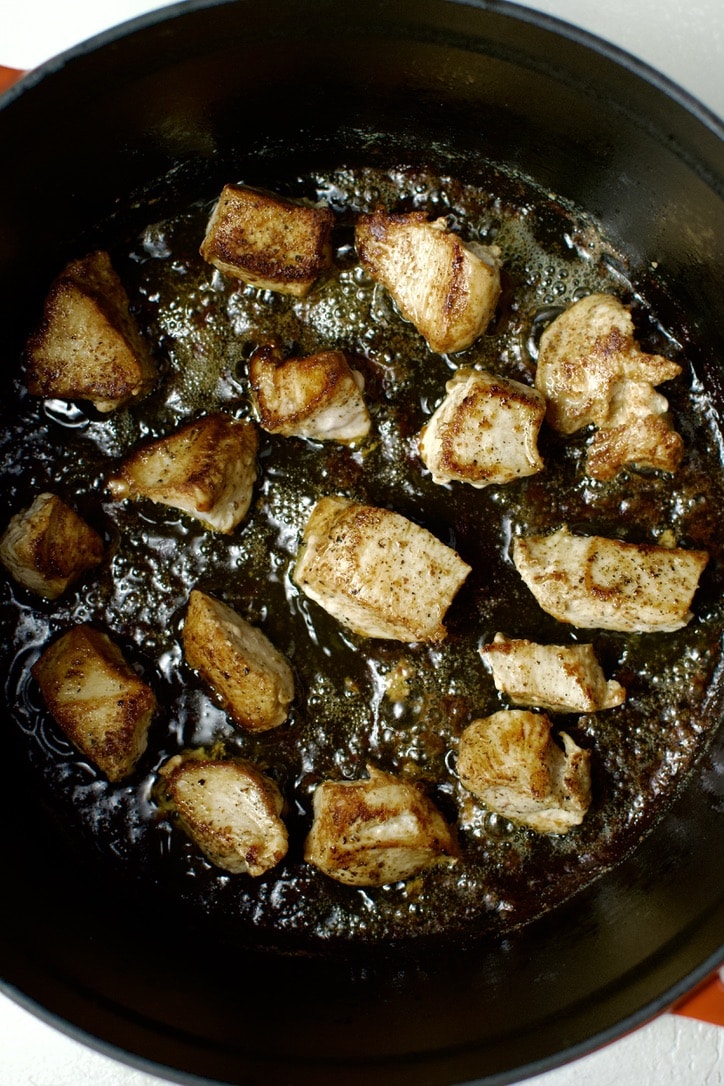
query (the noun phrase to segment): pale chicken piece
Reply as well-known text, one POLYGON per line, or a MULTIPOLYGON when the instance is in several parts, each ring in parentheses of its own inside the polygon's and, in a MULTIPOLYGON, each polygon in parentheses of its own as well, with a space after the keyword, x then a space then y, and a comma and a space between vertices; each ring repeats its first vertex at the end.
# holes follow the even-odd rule
POLYGON ((502 710, 488 717, 474 721, 464 730, 460 738, 457 769, 462 784, 490 809, 514 822, 544 834, 564 834, 583 820, 591 801, 590 753, 579 747, 566 732, 560 733, 563 749, 553 739, 550 721, 546 715, 525 710, 502 710))
POLYGON ((541 607, 560 621, 587 628, 601 628, 627 632, 670 632, 685 626, 692 616, 689 608, 708 559, 706 551, 643 544, 639 545, 599 536, 577 536, 564 527, 551 534, 516 538, 513 550, 514 564, 541 607))
POLYGON ((29 507, 12 517, 0 541, 0 560, 19 584, 48 599, 55 600, 87 572, 97 566, 103 560, 104 550, 102 539, 93 528, 59 497, 50 493, 40 493, 29 507))
POLYGON ((262 732, 278 726, 286 720, 295 691, 293 673, 288 662, 261 630, 246 621, 227 605, 194 588, 190 595, 182 634, 183 650, 188 664, 198 672, 202 679, 218 696, 225 709, 239 726, 251 732, 262 732))
POLYGON ((407 642, 442 640, 447 633, 442 621, 455 595, 470 571, 470 567, 452 550, 425 529, 389 510, 353 502, 342 497, 330 496, 318 501, 308 521, 293 574, 293 580, 307 595, 345 626, 361 636, 392 639, 407 642))
POLYGON ((255 351, 249 362, 249 379, 260 425, 267 432, 322 441, 334 441, 346 444, 362 441, 369 433, 371 421, 363 393, 364 380, 361 374, 350 367, 343 352, 335 350, 322 351, 308 356, 286 358, 278 348, 264 346, 255 351))
POLYGON ((485 371, 461 370, 446 384, 447 395, 419 434, 419 449, 422 460, 430 471, 434 482, 442 484, 452 481, 465 482, 477 488, 504 483, 539 472, 544 466, 537 447, 537 438, 546 410, 545 400, 540 393, 519 382, 499 377, 485 371))
POLYGON ((327 780, 317 786, 313 799, 314 821, 305 843, 304 859, 338 882, 353 886, 379 886, 407 879, 426 868, 439 864, 455 864, 460 854, 454 833, 440 812, 418 785, 404 781, 373 766, 368 766, 369 779, 336 782, 327 780))
POLYGON ((288 851, 287 829, 281 817, 285 803, 276 783, 245 759, 214 759, 187 753, 173 757, 158 770, 166 791, 166 798, 177 815, 179 824, 212 864, 233 874, 246 874, 257 878, 280 862, 288 851))
POLYGON ((393 213, 377 212, 359 216, 355 233, 356 248, 362 265, 372 278, 383 285, 393 297, 402 315, 413 324, 427 342, 431 350, 440 353, 454 353, 466 349, 486 330, 495 312, 501 290, 499 249, 473 243, 466 246, 459 237, 448 229, 444 217, 430 222, 425 212, 393 213))
POLYGON ((665 357, 642 352, 636 343, 630 311, 613 295, 593 294, 578 301, 554 320, 541 336, 535 385, 548 401, 547 419, 562 434, 570 434, 592 423, 597 427, 588 453, 587 470, 594 478, 611 479, 627 465, 673 472, 678 468, 683 452, 683 441, 672 425, 665 398, 654 387, 679 375, 682 367, 665 357))
POLYGON ((52 284, 46 299, 43 316, 39 329, 29 341, 26 352, 26 383, 30 395, 68 400, 88 400, 101 412, 109 412, 144 396, 155 383, 157 374, 150 350, 131 315, 128 296, 105 251, 97 251, 70 263, 52 284))
POLYGON ((186 424, 169 436, 146 443, 134 449, 124 460, 117 471, 108 477, 107 486, 114 500, 143 498, 178 509, 190 515, 212 530, 228 534, 244 519, 250 507, 256 475, 256 459, 258 436, 256 425, 251 420, 238 420, 222 413, 215 413, 186 424))
POLYGON ((201 255, 223 273, 260 289, 266 289, 299 297, 306 295, 317 280, 332 264, 331 234, 334 218, 331 209, 298 203, 267 192, 248 187, 228 184, 224 188, 209 220, 205 237, 200 249, 201 255))
POLYGON ((129 776, 146 748, 148 732, 157 704, 153 693, 126 661, 121 651, 107 634, 84 624, 72 628, 52 642, 32 668, 32 674, 37 681, 51 715, 75 747, 101 770, 111 782, 117 782, 129 776))
POLYGON ((553 712, 568 713, 588 713, 611 708, 622 704, 626 697, 626 690, 615 680, 607 681, 591 644, 551 645, 538 644, 525 639, 510 639, 498 632, 493 642, 481 647, 481 656, 492 672, 496 688, 516 705, 533 706, 553 712))

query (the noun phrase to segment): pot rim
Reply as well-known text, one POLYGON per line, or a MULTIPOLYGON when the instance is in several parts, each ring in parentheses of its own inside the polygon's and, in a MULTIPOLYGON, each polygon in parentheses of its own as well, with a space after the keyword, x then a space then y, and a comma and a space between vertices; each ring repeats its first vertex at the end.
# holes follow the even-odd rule
MULTIPOLYGON (((556 16, 524 6, 510 0, 443 0, 447 4, 492 12, 555 34, 596 53, 646 82, 682 107, 720 139, 724 141, 724 120, 695 96, 653 66, 622 47, 610 42, 596 34, 556 16)), ((97 51, 131 34, 143 31, 160 23, 170 22, 187 14, 213 8, 243 6, 251 0, 176 0, 174 2, 138 15, 100 32, 50 58, 21 76, 20 80, 0 95, 0 109, 5 108, 24 92, 57 72, 76 59, 97 51)), ((355 0, 337 0, 336 7, 345 2, 352 8, 356 7, 355 0)), ((318 0, 307 0, 315 5, 318 0)))

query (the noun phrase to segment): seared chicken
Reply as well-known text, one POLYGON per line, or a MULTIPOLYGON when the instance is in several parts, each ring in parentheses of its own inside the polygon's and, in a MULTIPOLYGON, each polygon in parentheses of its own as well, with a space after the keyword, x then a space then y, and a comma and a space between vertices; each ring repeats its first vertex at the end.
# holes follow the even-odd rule
POLYGON ((510 639, 497 632, 493 643, 481 647, 481 655, 485 663, 491 668, 496 688, 517 705, 532 706, 560 713, 586 713, 611 708, 621 704, 626 699, 626 690, 615 680, 607 681, 591 644, 551 645, 536 644, 526 639, 510 639))
POLYGON ((442 620, 455 595, 470 571, 470 567, 452 550, 427 531, 394 512, 353 502, 341 497, 326 497, 318 501, 308 521, 292 578, 305 593, 345 626, 361 636, 385 638, 408 642, 442 640, 446 633, 442 620))
POLYGON ((627 465, 652 468, 668 472, 676 471, 683 454, 683 441, 673 429, 668 413, 668 401, 653 387, 680 375, 681 367, 664 357, 643 353, 635 342, 633 323, 628 309, 612 295, 594 294, 578 301, 554 320, 541 337, 535 385, 548 400, 548 422, 563 434, 570 434, 591 423, 598 427, 588 451, 587 470, 593 477, 605 480, 613 477, 627 465))
POLYGON ((26 384, 31 395, 70 400, 89 400, 99 411, 109 412, 145 395, 156 381, 156 370, 150 352, 130 314, 128 296, 106 252, 100 251, 69 263, 52 285, 46 299, 43 317, 39 330, 29 341, 26 354, 26 384))
POLYGON ((641 408, 641 400, 636 406, 636 397, 629 382, 626 390, 628 394, 623 406, 613 410, 610 423, 596 431, 588 448, 586 463, 587 472, 592 477, 603 481, 610 480, 628 465, 659 470, 670 473, 677 471, 683 454, 683 442, 679 434, 674 431, 668 415, 658 413, 658 409, 666 411, 668 404, 652 389, 646 397, 648 404, 639 415, 636 408, 641 408))
POLYGON ((276 783, 245 759, 219 760, 188 754, 174 756, 158 770, 165 786, 168 800, 175 811, 180 825, 213 865, 234 874, 247 874, 257 878, 278 863, 287 854, 288 840, 286 826, 281 818, 283 799, 276 783))
POLYGON ((563 750, 551 736, 551 723, 546 715, 523 710, 503 710, 470 724, 461 735, 457 765, 461 783, 490 809, 514 822, 527 826, 539 833, 564 834, 583 820, 591 800, 590 754, 576 745, 569 735, 560 732, 563 750))
POLYGON ((542 608, 559 620, 580 627, 595 627, 628 632, 674 631, 687 624, 691 617, 689 607, 708 559, 706 551, 633 544, 598 536, 576 536, 565 527, 547 536, 518 537, 514 543, 513 557, 516 568, 542 608))
POLYGON ((12 517, 0 541, 0 560, 19 584, 48 599, 55 599, 62 595, 70 585, 101 562, 104 552, 103 543, 99 535, 77 513, 58 497, 48 492, 38 495, 29 507, 12 517))
POLYGON ((459 849, 451 828, 438 810, 419 787, 369 766, 369 779, 337 782, 325 781, 316 788, 313 800, 314 817, 312 827, 305 843, 304 859, 338 882, 356 886, 378 886, 406 879, 426 868, 439 863, 454 864, 459 856, 459 849))
POLYGON ((358 371, 351 369, 342 351, 330 350, 303 357, 284 358, 281 351, 272 347, 261 347, 253 355, 249 364, 250 383, 260 425, 267 432, 324 441, 330 440, 348 444, 363 440, 368 434, 371 422, 363 394, 364 380, 358 371))
POLYGON ((436 483, 455 481, 466 482, 477 488, 511 481, 540 471, 544 466, 537 449, 537 436, 547 408, 541 394, 518 382, 498 377, 484 371, 460 370, 446 386, 447 395, 418 436, 420 455, 436 483))
POLYGON ((377 211, 371 214, 359 216, 355 234, 356 248, 362 264, 370 276, 389 291, 403 316, 413 324, 427 342, 431 350, 440 353, 454 353, 466 349, 486 330, 494 314, 500 294, 499 253, 498 248, 472 244, 466 246, 458 236, 448 230, 444 217, 431 222, 423 211, 399 214, 377 211))
POLYGON ((235 419, 222 413, 204 416, 185 425, 169 436, 144 444, 133 450, 106 483, 114 500, 142 497, 180 510, 199 520, 209 529, 228 534, 242 521, 250 507, 256 475, 257 430, 254 422, 235 419))
POLYGON ((257 288, 285 293, 299 297, 306 295, 319 276, 330 267, 332 258, 330 238, 334 217, 330 208, 318 208, 291 201, 270 193, 246 187, 229 184, 225 186, 211 216, 200 251, 202 256, 222 272, 257 288))
POLYGON ((202 679, 219 697, 224 707, 238 725, 249 731, 260 732, 276 727, 285 721, 294 695, 294 681, 291 669, 286 659, 271 643, 263 632, 246 621, 228 606, 198 590, 193 590, 190 595, 182 636, 184 654, 189 665, 198 671, 202 679))
POLYGON ((50 713, 71 742, 113 782, 122 780, 132 772, 146 748, 148 731, 156 706, 156 697, 125 660, 120 650, 106 634, 85 624, 70 629, 47 648, 32 669, 50 713))

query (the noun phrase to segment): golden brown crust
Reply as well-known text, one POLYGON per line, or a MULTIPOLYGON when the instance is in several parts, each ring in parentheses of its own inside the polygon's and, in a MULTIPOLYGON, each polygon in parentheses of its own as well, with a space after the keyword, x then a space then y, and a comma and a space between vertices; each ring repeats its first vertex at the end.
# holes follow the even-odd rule
POLYGON ((294 681, 291 669, 286 659, 272 644, 262 631, 247 622, 227 605, 196 589, 190 595, 182 636, 184 655, 189 665, 198 671, 202 679, 218 696, 226 710, 238 725, 248 731, 261 732, 278 726, 286 720, 294 694, 294 681))
POLYGON ((543 645, 521 638, 512 640, 497 632, 494 641, 481 647, 480 652, 485 663, 491 668, 496 687, 515 705, 535 707, 553 712, 594 712, 619 705, 626 699, 626 690, 615 680, 607 681, 591 644, 543 645))
POLYGON ((630 418, 620 425, 602 427, 595 432, 589 446, 586 463, 588 473, 594 478, 604 481, 614 478, 627 465, 672 473, 678 469, 685 451, 683 438, 673 429, 669 415, 648 415, 643 417, 630 418))
POLYGON ((334 217, 331 209, 312 207, 244 186, 226 185, 212 214, 200 252, 204 258, 225 273, 262 289, 269 289, 303 297, 331 263, 331 233, 334 217))
POLYGON ((32 669, 51 715, 74 745, 113 781, 121 780, 131 773, 146 746, 148 728, 156 706, 155 695, 126 662, 120 650, 106 634, 85 624, 69 630, 47 648, 32 669))
POLYGON ((166 794, 182 828, 213 864, 234 874, 247 874, 256 878, 278 863, 286 854, 288 843, 287 830, 281 818, 283 798, 276 783, 246 759, 213 759, 191 751, 169 760, 159 771, 166 794))
POLYGON ((128 297, 107 253, 99 250, 70 263, 52 284, 46 298, 43 316, 38 330, 28 341, 25 357, 26 386, 31 395, 91 401, 100 411, 110 411, 146 394, 156 381, 156 370, 148 348, 130 314, 128 297))
POLYGON ((519 536, 514 540, 513 563, 542 608, 560 621, 586 628, 610 629, 625 632, 669 632, 685 626, 692 617, 690 607, 701 575, 708 561, 708 553, 700 550, 631 543, 600 536, 578 536, 564 527, 546 536, 519 536))
POLYGON ((464 731, 460 739, 457 767, 462 784, 491 809, 515 822, 541 833, 565 833, 583 820, 591 801, 590 754, 576 745, 567 734, 561 732, 562 750, 552 738, 550 720, 545 714, 519 710, 502 710, 488 717, 474 721, 464 731))
POLYGON ((318 501, 308 521, 292 578, 304 592, 350 629, 362 636, 390 638, 403 641, 440 641, 446 636, 443 618, 455 595, 470 571, 470 567, 452 550, 425 529, 389 510, 353 502, 337 496, 327 496, 318 501))
POLYGON ((338 350, 324 350, 310 355, 285 358, 280 348, 265 344, 255 351, 249 362, 249 380, 260 426, 268 432, 349 443, 363 439, 369 431, 370 420, 362 392, 362 378, 351 369, 344 353, 338 350))
POLYGON ((390 292, 402 314, 413 323, 433 351, 440 353, 453 353, 466 349, 486 330, 493 316, 500 294, 500 281, 497 249, 480 246, 476 249, 466 246, 459 237, 447 229, 444 218, 430 222, 425 212, 394 213, 379 210, 358 216, 355 233, 355 242, 358 255, 367 272, 390 292))
POLYGON ((447 395, 419 434, 420 455, 437 483, 459 481, 480 488, 488 485, 506 483, 542 470, 544 465, 537 448, 538 434, 546 412, 545 399, 536 390, 515 381, 477 370, 460 370, 446 386, 447 395))
POLYGON ((642 351, 637 344, 630 312, 615 296, 603 294, 592 294, 577 301, 557 317, 541 336, 535 386, 546 396, 548 423, 566 436, 592 423, 597 427, 590 446, 586 466, 590 476, 603 480, 611 479, 627 466, 650 468, 672 473, 678 469, 684 451, 682 439, 673 429, 666 399, 654 387, 681 374, 681 367, 670 359, 642 351))
POLYGON ((71 508, 56 495, 44 493, 37 496, 30 507, 14 516, 0 540, 0 559, 18 582, 48 599, 56 599, 86 572, 99 564, 104 556, 103 542, 97 532, 92 528, 71 508))
POLYGON ((204 416, 182 426, 171 435, 142 444, 133 450, 107 479, 108 489, 115 500, 143 497, 187 512, 210 528, 225 533, 231 532, 247 514, 251 503, 256 476, 257 428, 251 420, 239 420, 220 412, 204 416))
POLYGON ((454 831, 418 785, 369 766, 369 778, 353 781, 323 781, 314 793, 314 822, 305 843, 304 859, 344 885, 375 886, 409 878, 425 868, 441 863, 455 863, 461 854, 454 831))

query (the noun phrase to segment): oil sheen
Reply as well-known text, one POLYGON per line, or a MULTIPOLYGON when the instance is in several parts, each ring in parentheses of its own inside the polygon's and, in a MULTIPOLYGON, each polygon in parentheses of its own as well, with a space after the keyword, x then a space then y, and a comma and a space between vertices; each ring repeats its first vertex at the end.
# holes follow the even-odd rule
POLYGON ((109 236, 107 245, 160 367, 159 386, 144 402, 105 418, 80 405, 30 400, 19 376, 3 416, 1 456, 4 508, 17 512, 41 489, 67 498, 106 538, 104 566, 57 603, 42 602, 4 578, 0 588, 7 702, 39 786, 55 813, 127 876, 164 889, 202 914, 277 939, 377 941, 454 932, 504 932, 567 898, 630 851, 674 796, 707 743, 709 690, 720 661, 722 623, 719 510, 724 506, 720 439, 709 400, 683 354, 677 328, 663 328, 628 275, 626 259, 588 218, 527 181, 492 167, 476 185, 415 170, 340 169, 301 177, 269 178, 270 189, 329 205, 336 211, 334 271, 303 300, 248 288, 219 275, 198 253, 214 193, 126 241, 109 236), (563 439, 544 428, 539 443, 546 467, 538 476, 484 489, 433 484, 417 453, 416 435, 444 396, 446 383, 459 366, 479 366, 532 385, 540 331, 565 305, 592 291, 612 291, 631 305, 641 345, 678 360, 684 373, 664 389, 688 451, 676 476, 628 471, 607 483, 593 481, 583 471, 589 432, 563 439), (120 458, 141 440, 163 435, 200 413, 221 409, 243 418, 252 415, 246 364, 256 345, 274 340, 289 354, 340 347, 363 375, 373 426, 367 442, 352 448, 261 434, 256 494, 248 517, 231 536, 216 535, 173 509, 144 502, 113 503, 104 482, 120 458), (626 704, 606 712, 553 719, 593 756, 593 804, 582 825, 564 836, 538 836, 487 810, 460 786, 455 769, 458 738, 470 721, 505 706, 478 652, 498 632, 543 641, 592 641, 606 673, 626 685, 626 704), (301 594, 290 578, 302 531, 316 498, 332 493, 390 508, 421 524, 457 550, 473 570, 447 615, 448 638, 436 646, 368 640, 351 635, 301 594), (673 635, 627 635, 562 627, 538 608, 511 564, 509 543, 517 533, 548 532, 562 525, 639 542, 654 542, 669 531, 681 545, 706 548, 711 554, 689 625, 673 635), (442 216, 466 240, 498 245, 503 261, 503 295, 493 326, 469 350, 451 357, 435 355, 360 267, 353 244, 354 215, 381 206, 442 216), (365 890, 340 886, 303 862, 314 788, 321 780, 363 777, 369 763, 420 783, 459 830, 462 860, 399 884, 365 890), (112 786, 72 748, 47 713, 28 669, 50 639, 79 621, 107 629, 157 694, 159 709, 141 765, 128 781, 112 786), (285 797, 291 848, 285 861, 257 880, 213 869, 173 821, 156 794, 157 767, 179 750, 197 748, 249 758, 277 781, 285 797), (178 637, 188 596, 194 585, 222 599, 263 630, 294 667, 297 694, 287 724, 257 736, 240 732, 183 661, 178 637))

